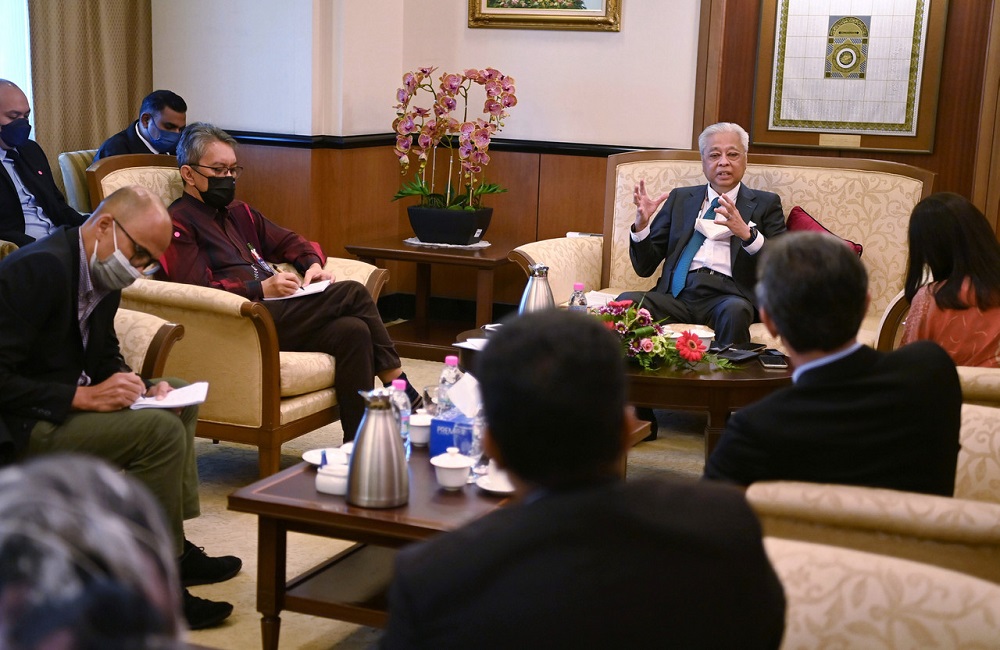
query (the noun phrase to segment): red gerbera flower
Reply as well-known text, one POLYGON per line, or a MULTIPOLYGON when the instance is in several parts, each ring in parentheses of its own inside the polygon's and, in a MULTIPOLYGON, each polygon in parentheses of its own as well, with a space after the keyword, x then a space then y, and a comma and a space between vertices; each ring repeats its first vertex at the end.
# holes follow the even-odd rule
POLYGON ((676 349, 680 357, 690 362, 697 362, 701 360, 705 353, 706 347, 698 336, 689 331, 685 331, 678 339, 676 343, 676 349))

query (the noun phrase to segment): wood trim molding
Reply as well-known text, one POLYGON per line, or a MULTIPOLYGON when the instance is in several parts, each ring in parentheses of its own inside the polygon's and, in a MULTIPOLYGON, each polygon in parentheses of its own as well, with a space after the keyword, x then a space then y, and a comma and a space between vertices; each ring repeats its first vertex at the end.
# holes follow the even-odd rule
POLYGON ((725 17, 727 0, 702 0, 699 25, 699 41, 696 79, 694 121, 692 133, 692 149, 697 149, 697 137, 706 127, 719 121, 722 76, 721 72, 725 39, 721 37, 725 30, 725 17), (718 36, 713 40, 712 35, 718 36))
POLYGON ((1000 233, 1000 12, 995 2, 992 8, 983 87, 983 101, 980 112, 980 128, 977 142, 972 193, 971 199, 975 205, 983 211, 995 232, 1000 233))

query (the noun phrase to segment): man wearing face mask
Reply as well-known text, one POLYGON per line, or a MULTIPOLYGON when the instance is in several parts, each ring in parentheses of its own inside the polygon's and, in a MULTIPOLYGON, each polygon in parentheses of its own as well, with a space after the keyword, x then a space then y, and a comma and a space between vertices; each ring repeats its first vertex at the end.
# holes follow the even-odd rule
POLYGON ((152 153, 174 155, 181 132, 185 126, 187 106, 183 98, 170 90, 156 90, 145 97, 141 105, 139 118, 124 130, 110 137, 103 143, 95 156, 94 161, 115 155, 152 153))
MULTIPOLYGON (((145 382, 127 367, 121 356, 113 322, 120 302, 120 291, 143 273, 152 273, 171 238, 171 221, 158 197, 140 187, 124 187, 107 197, 81 227, 61 229, 31 245, 15 251, 0 261, 0 463, 55 452, 84 453, 103 458, 145 483, 163 507, 172 535, 184 586, 218 582, 233 577, 242 568, 240 559, 232 556, 211 558, 184 537, 183 520, 199 515, 198 482, 193 443, 198 407, 179 409, 129 409, 139 396, 163 397, 180 381, 145 382)), ((191 629, 218 625, 232 612, 232 604, 201 599, 184 591, 183 608, 191 629)))
POLYGON ((16 84, 0 78, 0 160, 3 170, 0 174, 0 238, 24 246, 51 233, 61 226, 80 226, 86 218, 69 206, 55 184, 46 155, 38 144, 28 138, 31 126, 28 120, 30 109, 26 96, 16 84))
MULTIPOLYGON (((178 160, 185 193, 168 208, 174 224, 174 239, 163 258, 164 268, 170 280, 226 290, 254 300, 291 295, 301 286, 295 273, 275 271, 268 262, 291 262, 303 276, 302 284, 335 279, 323 267, 324 260, 308 240, 272 222, 244 202, 234 200, 236 181, 243 169, 237 162, 235 139, 212 124, 193 123, 184 130, 178 148, 178 160)), ((375 375, 387 386, 395 378, 404 378, 399 357, 371 297, 362 284, 346 280, 330 284, 323 292, 290 300, 264 301, 274 320, 281 350, 324 352, 336 359, 335 389, 340 407, 345 442, 353 439, 364 412, 364 403, 357 391, 371 389, 375 375)), ((422 403, 419 394, 407 383, 407 392, 415 409, 422 403)))

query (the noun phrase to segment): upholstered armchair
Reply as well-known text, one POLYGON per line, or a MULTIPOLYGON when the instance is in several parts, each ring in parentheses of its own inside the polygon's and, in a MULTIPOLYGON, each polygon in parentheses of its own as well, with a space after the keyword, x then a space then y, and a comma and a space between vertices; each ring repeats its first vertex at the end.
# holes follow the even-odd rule
MULTIPOLYGON (((906 232, 911 208, 931 191, 935 174, 909 165, 857 159, 750 154, 743 182, 749 187, 779 193, 786 214, 798 205, 836 235, 864 246, 862 259, 869 273, 872 302, 868 317, 861 326, 860 341, 873 344, 882 313, 902 286, 906 260, 906 232)), ((617 294, 627 290, 650 290, 662 271, 642 279, 634 273, 629 257, 629 231, 636 215, 631 192, 641 178, 653 195, 675 187, 706 183, 697 151, 639 151, 609 156, 606 180, 603 237, 566 237, 524 244, 511 251, 509 258, 526 270, 529 264, 544 263, 549 267, 549 281, 556 304, 567 301, 574 282, 583 282, 587 288, 617 294)), ((778 347, 778 342, 770 337, 761 323, 751 327, 751 338, 778 347)))
POLYGON ((900 558, 892 558, 835 546, 765 537, 764 544, 770 560, 783 585, 786 599, 786 623, 781 648, 995 648, 1000 635, 1000 586, 965 574, 900 558))
POLYGON ((86 170, 87 179, 91 201, 94 207, 114 191, 127 185, 140 185, 160 197, 167 207, 183 193, 183 185, 175 156, 151 154, 132 154, 113 156, 99 160, 90 165, 86 170))
POLYGON ((765 536, 814 542, 856 549, 885 556, 899 557, 935 565, 1000 583, 1000 504, 890 490, 852 486, 779 481, 752 484, 747 491, 747 498, 760 519, 765 536))
POLYGON ((92 163, 98 149, 88 149, 76 151, 59 153, 58 162, 62 175, 67 203, 79 212, 88 214, 93 209, 90 198, 90 193, 87 182, 86 173, 87 169, 92 163))
MULTIPOLYGON (((122 292, 122 306, 149 313, 185 325, 185 342, 168 359, 165 371, 167 375, 191 381, 209 381, 208 400, 200 407, 197 435, 206 438, 253 445, 259 448, 258 464, 261 477, 278 472, 282 443, 339 419, 339 409, 333 385, 336 370, 333 357, 320 353, 279 351, 277 334, 270 313, 262 304, 222 290, 199 286, 153 280, 139 280, 122 292)), ((388 277, 388 271, 357 261, 329 257, 326 266, 338 280, 352 279, 363 283, 376 300, 388 277)))

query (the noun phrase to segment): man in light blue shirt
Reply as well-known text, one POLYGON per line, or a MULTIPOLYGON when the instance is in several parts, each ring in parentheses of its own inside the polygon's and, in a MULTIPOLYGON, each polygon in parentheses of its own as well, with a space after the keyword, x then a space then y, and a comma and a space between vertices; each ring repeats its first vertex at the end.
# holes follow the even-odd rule
POLYGON ((10 81, 0 79, 0 153, 3 171, 0 175, 0 238, 23 246, 48 235, 60 226, 80 226, 85 217, 69 206, 55 184, 47 158, 39 145, 28 138, 31 128, 29 121, 30 107, 22 90, 10 81))

